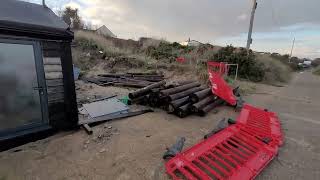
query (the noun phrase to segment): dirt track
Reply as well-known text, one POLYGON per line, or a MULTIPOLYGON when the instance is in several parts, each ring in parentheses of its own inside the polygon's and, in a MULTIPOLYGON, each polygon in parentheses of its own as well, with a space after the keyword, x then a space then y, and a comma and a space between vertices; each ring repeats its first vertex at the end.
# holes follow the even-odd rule
MULTIPOLYGON (((204 118, 193 116, 182 119, 167 114, 160 110, 154 113, 117 121, 94 127, 94 135, 89 136, 82 130, 75 132, 61 133, 47 139, 25 145, 15 149, 0 153, 0 179, 55 179, 138 179, 169 179, 165 174, 163 162, 161 157, 166 147, 173 143, 179 135, 187 138, 185 148, 191 146, 197 142, 223 117, 234 117, 238 115, 230 108, 224 107, 219 109, 219 114, 210 114, 204 118), (18 149, 22 151, 13 152, 18 149)), ((262 85, 257 85, 257 93, 244 98, 251 103, 278 112, 283 125, 286 143, 280 150, 279 157, 268 166, 257 179, 320 179, 320 146, 319 142, 320 112, 320 97, 318 93, 320 86, 320 78, 307 73, 297 74, 290 85, 281 88, 262 85)))
POLYGON ((262 173, 257 179, 303 179, 307 180, 320 179, 320 135, 319 131, 320 127, 320 97, 319 93, 320 89, 320 77, 312 75, 312 72, 296 73, 292 82, 287 86, 271 92, 266 92, 271 94, 264 97, 251 96, 248 100, 257 105, 263 106, 278 113, 282 123, 283 131, 285 134, 285 144, 280 150, 278 158, 271 163, 262 173))

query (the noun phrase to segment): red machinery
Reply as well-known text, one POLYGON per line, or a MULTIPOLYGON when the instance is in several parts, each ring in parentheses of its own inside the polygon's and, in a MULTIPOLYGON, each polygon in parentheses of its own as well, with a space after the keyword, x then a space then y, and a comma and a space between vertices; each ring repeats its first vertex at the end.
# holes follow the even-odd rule
POLYGON ((236 105, 237 101, 232 89, 226 82, 223 78, 223 75, 227 73, 229 68, 228 67, 225 63, 219 62, 210 62, 210 60, 207 64, 209 76, 209 79, 211 83, 212 87, 212 92, 219 97, 224 100, 231 105, 236 105))
POLYGON ((166 168, 167 172, 174 180, 183 179, 200 179, 204 180, 217 179, 238 179, 236 180, 252 179, 257 176, 260 172, 277 154, 279 146, 283 143, 279 120, 278 119, 275 113, 265 111, 247 104, 243 108, 238 118, 236 124, 232 125, 212 136, 202 141, 198 144, 179 154, 166 163, 166 168))

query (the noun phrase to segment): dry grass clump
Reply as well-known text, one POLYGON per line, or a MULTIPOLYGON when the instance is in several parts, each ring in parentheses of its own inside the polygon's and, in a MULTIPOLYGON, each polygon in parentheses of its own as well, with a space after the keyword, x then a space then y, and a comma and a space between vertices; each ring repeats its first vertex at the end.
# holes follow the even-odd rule
POLYGON ((142 49, 147 49, 149 47, 158 47, 161 42, 165 42, 165 40, 153 38, 151 38, 143 37, 139 39, 140 44, 141 42, 142 49))
POLYGON ((292 70, 291 68, 280 61, 271 57, 270 55, 264 55, 258 54, 260 55, 256 55, 256 60, 260 62, 264 65, 265 73, 263 81, 267 83, 284 82, 284 83, 289 81, 291 78, 291 74, 292 70))
POLYGON ((320 67, 316 68, 313 72, 313 74, 318 75, 320 76, 320 67))
POLYGON ((93 32, 81 31, 76 31, 75 34, 75 41, 79 43, 82 46, 88 46, 94 48, 96 47, 97 48, 107 54, 107 56, 118 56, 128 54, 131 52, 127 49, 123 49, 116 47, 112 40, 106 38, 93 32))

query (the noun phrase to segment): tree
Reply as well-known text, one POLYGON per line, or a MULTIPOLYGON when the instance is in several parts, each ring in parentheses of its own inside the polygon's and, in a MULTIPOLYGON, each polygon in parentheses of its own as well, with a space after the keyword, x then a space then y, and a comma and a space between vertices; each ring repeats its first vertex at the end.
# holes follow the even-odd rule
POLYGON ((84 27, 81 17, 79 16, 79 12, 77 8, 75 9, 70 8, 72 7, 66 7, 62 13, 62 18, 66 24, 68 24, 71 28, 76 29, 83 29, 83 25, 84 27))

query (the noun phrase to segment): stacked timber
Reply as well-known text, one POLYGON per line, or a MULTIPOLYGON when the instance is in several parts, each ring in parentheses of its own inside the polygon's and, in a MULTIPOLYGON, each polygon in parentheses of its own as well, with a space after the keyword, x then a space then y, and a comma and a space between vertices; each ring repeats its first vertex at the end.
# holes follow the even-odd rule
POLYGON ((212 93, 211 88, 203 88, 200 83, 192 81, 187 81, 181 82, 174 84, 167 85, 161 81, 162 82, 155 83, 146 87, 133 92, 129 94, 130 102, 144 105, 148 105, 152 107, 157 107, 161 108, 165 110, 169 113, 174 114, 182 118, 187 116, 191 114, 197 114, 201 116, 205 115, 213 109, 218 106, 224 103, 212 93))
POLYGON ((96 84, 102 86, 110 86, 108 85, 117 86, 121 86, 137 88, 143 88, 156 82, 159 82, 164 80, 164 76, 162 74, 148 73, 127 73, 123 74, 100 74, 96 77, 87 78, 83 78, 85 81, 96 84))

